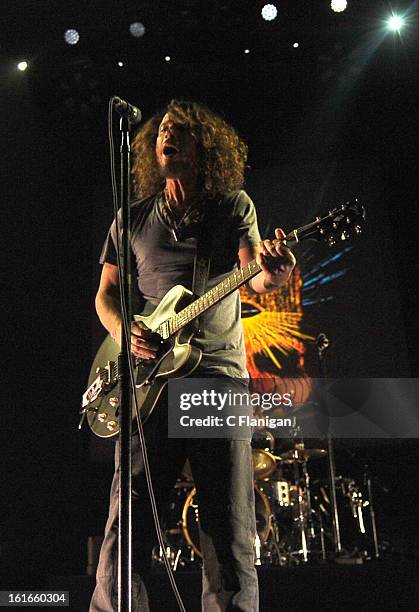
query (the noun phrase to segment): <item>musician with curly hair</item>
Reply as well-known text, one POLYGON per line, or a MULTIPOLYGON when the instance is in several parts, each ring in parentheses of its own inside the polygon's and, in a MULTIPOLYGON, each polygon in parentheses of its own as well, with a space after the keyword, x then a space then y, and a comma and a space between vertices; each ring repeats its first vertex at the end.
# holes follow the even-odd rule
MULTIPOLYGON (((260 294, 286 283, 295 264, 295 257, 280 243, 285 234, 277 227, 274 240, 260 240, 255 209, 250 198, 243 189, 247 146, 230 125, 202 104, 172 100, 167 107, 149 119, 133 140, 133 176, 137 198, 131 206, 131 248, 143 314, 151 313, 175 284, 192 289, 196 251, 201 240, 209 246, 209 270, 206 288, 214 287, 235 270, 246 265, 256 257, 262 271, 249 282, 249 288, 260 294)), ((258 585, 254 562, 255 518, 251 447, 249 436, 234 438, 180 439, 167 437, 167 402, 162 398, 144 427, 148 454, 157 502, 160 512, 164 507, 187 458, 190 463, 198 496, 200 524, 200 543, 203 559, 202 611, 210 612, 229 610, 252 612, 258 611, 258 585)), ((199 331, 190 342, 203 353, 193 376, 205 378, 247 379, 239 294, 235 290, 199 317, 199 331)), ((134 433, 132 462, 133 546, 133 611, 147 611, 149 607, 146 585, 151 563, 151 555, 156 539, 138 435, 134 433)), ((97 574, 97 582, 90 608, 91 612, 116 610, 118 487, 117 464, 111 491, 110 509, 97 574)), ((101 256, 103 268, 95 305, 101 322, 115 340, 120 343, 121 327, 116 250, 116 231, 114 223, 110 228, 101 256)), ((158 348, 149 330, 133 322, 131 332, 131 353, 144 362, 156 359, 158 348)))

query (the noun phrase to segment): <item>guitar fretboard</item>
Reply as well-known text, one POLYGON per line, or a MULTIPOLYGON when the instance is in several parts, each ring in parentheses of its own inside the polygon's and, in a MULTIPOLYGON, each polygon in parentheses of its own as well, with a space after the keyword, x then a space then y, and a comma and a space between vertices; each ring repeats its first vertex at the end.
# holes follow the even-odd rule
POLYGON ((239 288, 241 286, 247 282, 261 271, 260 267, 255 258, 247 265, 231 274, 215 286, 171 318, 169 324, 170 336, 198 317, 211 307, 239 288))

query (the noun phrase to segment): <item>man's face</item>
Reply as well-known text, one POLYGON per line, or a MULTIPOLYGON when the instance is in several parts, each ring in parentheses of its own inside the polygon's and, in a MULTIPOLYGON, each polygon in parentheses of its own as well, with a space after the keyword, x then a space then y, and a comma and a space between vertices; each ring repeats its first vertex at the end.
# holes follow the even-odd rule
POLYGON ((197 172, 197 163, 198 159, 197 146, 195 139, 185 127, 176 122, 176 120, 168 112, 163 118, 160 124, 156 141, 156 156, 162 178, 190 178, 196 176, 197 172))

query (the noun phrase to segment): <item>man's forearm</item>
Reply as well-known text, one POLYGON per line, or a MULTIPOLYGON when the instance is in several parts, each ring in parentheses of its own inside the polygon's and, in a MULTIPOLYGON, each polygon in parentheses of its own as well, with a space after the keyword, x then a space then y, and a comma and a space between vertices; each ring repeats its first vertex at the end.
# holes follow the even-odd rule
POLYGON ((116 342, 120 345, 121 321, 120 303, 118 298, 108 293, 98 293, 95 302, 96 311, 102 324, 116 342))

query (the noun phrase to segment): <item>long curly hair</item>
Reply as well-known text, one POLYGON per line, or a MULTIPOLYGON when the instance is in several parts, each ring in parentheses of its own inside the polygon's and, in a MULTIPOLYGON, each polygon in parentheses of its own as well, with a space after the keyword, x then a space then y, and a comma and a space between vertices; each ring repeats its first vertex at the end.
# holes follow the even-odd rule
POLYGON ((234 129, 218 115, 200 103, 178 100, 174 99, 163 109, 150 118, 137 133, 132 143, 133 157, 132 172, 136 194, 141 199, 146 198, 158 192, 164 185, 164 179, 160 176, 155 153, 155 147, 158 129, 162 119, 166 113, 170 113, 176 121, 188 129, 197 142, 199 164, 198 173, 202 194, 211 197, 242 188, 244 181, 244 173, 248 150, 247 146, 234 129))

